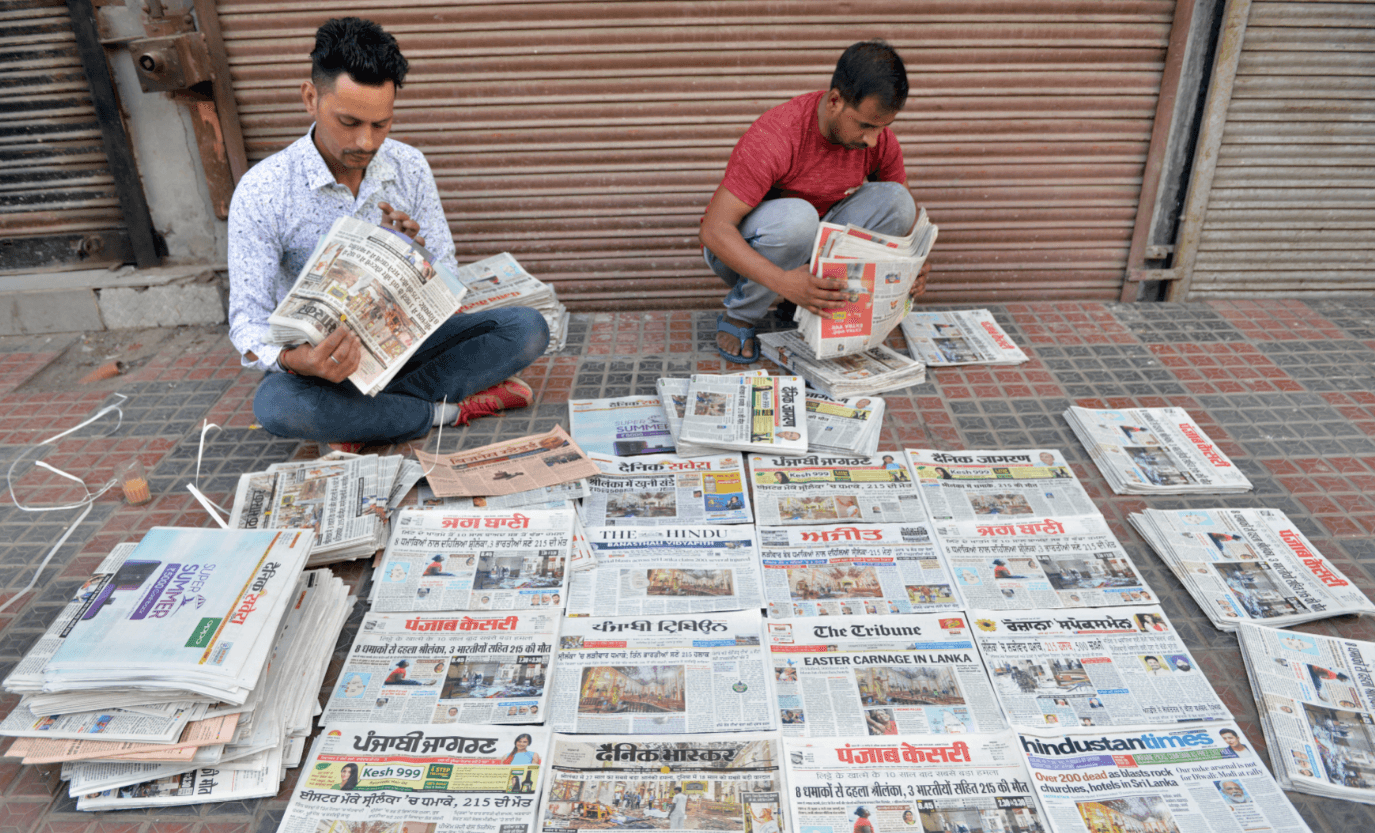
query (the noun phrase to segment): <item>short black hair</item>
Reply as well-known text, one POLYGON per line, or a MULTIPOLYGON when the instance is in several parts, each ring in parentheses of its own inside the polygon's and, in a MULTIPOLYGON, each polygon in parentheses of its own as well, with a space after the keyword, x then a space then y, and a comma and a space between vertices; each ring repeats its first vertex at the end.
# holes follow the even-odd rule
POLYGON ((409 67, 394 37, 386 32, 375 22, 354 17, 328 19, 316 32, 315 46, 310 55, 312 62, 312 80, 317 86, 332 85, 340 74, 346 72, 356 82, 363 85, 378 86, 389 80, 400 90, 409 67))
POLYGON ((882 39, 857 42, 847 48, 838 61, 829 88, 838 90, 846 103, 856 107, 869 96, 877 96, 879 104, 885 112, 896 112, 902 109, 907 99, 909 88, 905 65, 894 49, 882 39))

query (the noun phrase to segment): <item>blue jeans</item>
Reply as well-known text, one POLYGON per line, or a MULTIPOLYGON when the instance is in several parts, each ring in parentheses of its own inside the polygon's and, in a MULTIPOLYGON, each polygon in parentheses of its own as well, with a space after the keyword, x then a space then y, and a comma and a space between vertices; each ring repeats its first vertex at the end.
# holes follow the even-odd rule
POLYGON ((451 316, 421 347, 383 390, 373 397, 363 395, 350 380, 335 384, 322 379, 277 372, 267 373, 254 397, 254 413, 259 423, 273 435, 329 442, 397 443, 425 435, 433 425, 433 404, 444 399, 454 404, 507 378, 541 357, 549 341, 547 323, 537 311, 521 306, 451 316))
MULTIPOLYGON (((763 201, 744 217, 739 226, 740 234, 754 250, 783 270, 795 269, 809 262, 819 223, 823 221, 844 225, 851 224, 879 233, 898 236, 908 234, 918 217, 915 203, 906 185, 890 182, 870 182, 862 185, 856 193, 837 203, 821 218, 810 203, 798 198, 785 198, 763 201)), ((724 301, 727 314, 733 318, 753 324, 759 321, 779 296, 771 290, 742 276, 721 261, 707 248, 703 252, 707 265, 731 288, 724 301)))

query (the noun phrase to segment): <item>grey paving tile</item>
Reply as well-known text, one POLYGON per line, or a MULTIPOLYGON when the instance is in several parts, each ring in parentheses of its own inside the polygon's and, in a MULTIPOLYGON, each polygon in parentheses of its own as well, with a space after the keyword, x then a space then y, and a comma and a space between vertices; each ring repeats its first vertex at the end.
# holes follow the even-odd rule
POLYGON ((1168 343, 1181 342, 1214 343, 1224 341, 1246 341, 1246 336, 1210 307, 1202 304, 1119 304, 1105 305, 1115 318, 1144 343, 1168 343))
POLYGON ((1306 302, 1309 307, 1346 332, 1352 339, 1367 340, 1375 340, 1375 299, 1365 298, 1348 298, 1340 300, 1315 300, 1306 302))
POLYGON ((1137 344, 1052 345, 1041 344, 1036 347, 1037 355, 1070 398, 1172 396, 1184 395, 1188 392, 1170 370, 1162 364, 1146 346, 1137 344))
POLYGON ((1256 346, 1264 355, 1296 381, 1310 391, 1322 392, 1337 391, 1375 391, 1375 351, 1355 340, 1334 340, 1312 341, 1285 340, 1258 342, 1256 346))

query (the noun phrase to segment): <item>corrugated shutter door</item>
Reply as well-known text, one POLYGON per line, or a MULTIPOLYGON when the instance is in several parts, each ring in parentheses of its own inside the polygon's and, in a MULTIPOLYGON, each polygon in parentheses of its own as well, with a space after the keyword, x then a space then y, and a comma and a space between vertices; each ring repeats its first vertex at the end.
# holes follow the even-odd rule
MULTIPOLYGON (((435 170, 462 261, 508 249, 575 309, 703 306, 718 303, 724 288, 701 262, 696 227, 736 140, 759 113, 796 95, 826 86, 839 53, 852 41, 881 35, 899 49, 907 63, 914 93, 896 125, 915 194, 940 227, 930 302, 1063 298, 1116 299, 1120 294, 1175 0, 1001 0, 997 2, 742 2, 456 3, 334 6, 332 12, 373 18, 397 36, 414 69, 399 100, 394 137, 423 148, 435 170)), ((300 135, 307 125, 297 90, 307 71, 313 32, 326 15, 278 0, 234 0, 218 5, 250 159, 256 161, 300 135)))
POLYGON ((1375 236, 1375 3, 1255 2, 1251 7, 1190 287, 1189 298, 1347 292, 1375 289, 1372 241, 1375 236))

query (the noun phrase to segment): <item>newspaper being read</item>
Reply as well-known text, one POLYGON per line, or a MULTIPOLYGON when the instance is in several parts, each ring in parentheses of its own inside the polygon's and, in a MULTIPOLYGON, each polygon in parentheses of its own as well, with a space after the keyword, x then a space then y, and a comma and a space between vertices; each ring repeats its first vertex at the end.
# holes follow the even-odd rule
POLYGON ((1129 731, 1041 734, 1019 733, 1019 746, 1028 765, 1032 783, 1052 833, 1098 833, 1122 831, 1172 833, 1235 833, 1239 831, 1272 831, 1276 833, 1308 833, 1309 829, 1274 779, 1254 754, 1234 752, 1222 737, 1228 732, 1245 741, 1240 729, 1230 722, 1185 728, 1158 727, 1129 731))
POLYGON ((286 297, 267 320, 270 326, 266 341, 273 344, 320 343, 342 325, 358 337, 362 348, 359 368, 348 378, 365 394, 374 395, 384 387, 427 339, 457 310, 466 290, 460 280, 435 261, 430 253, 401 235, 380 226, 342 216, 318 243, 286 297))
POLYGON ((1230 719, 1230 715, 1159 606, 1144 606, 1083 610, 1041 610, 1012 613, 969 609, 974 635, 1009 723, 1016 727, 1033 728, 1051 726, 1068 730, 1092 726, 1122 726, 1230 719))
POLYGON ((549 487, 598 474, 600 470, 559 425, 548 432, 450 454, 435 455, 418 450, 414 452, 424 468, 428 482, 435 495, 442 497, 481 496, 499 496, 549 487))
POLYGON ((951 610, 962 606, 929 524, 924 522, 908 524, 847 524, 804 527, 760 527, 758 531, 769 617, 775 618, 822 616, 882 615, 951 610))
POLYGON ((672 454, 625 458, 591 454, 603 473, 588 480, 589 495, 582 502, 581 517, 586 526, 635 526, 700 523, 725 524, 752 523, 753 517, 740 454, 713 450, 712 455, 688 459, 672 454))
POLYGON ((758 334, 761 354, 782 368, 805 379, 809 385, 835 398, 869 396, 921 384, 925 381, 925 365, 880 344, 855 354, 827 359, 818 358, 796 330, 758 334))
POLYGON ((950 614, 917 614, 896 618, 857 616, 842 620, 816 619, 767 622, 767 637, 783 734, 816 737, 863 735, 956 734, 999 731, 1007 728, 970 632, 970 620, 957 612, 950 614))
POLYGON ((808 443, 803 380, 796 376, 729 376, 694 374, 691 378, 687 398, 687 407, 679 437, 684 441, 717 448, 767 452, 782 455, 800 455, 806 452, 808 443))
POLYGON ((566 569, 575 515, 570 509, 522 509, 500 512, 406 509, 396 513, 392 538, 374 575, 370 600, 374 612, 561 609, 566 585, 566 569))
POLYGON ((715 525, 640 527, 586 527, 585 532, 593 554, 595 568, 575 572, 570 578, 566 616, 589 616, 662 614, 685 615, 702 612, 747 609, 756 610, 764 605, 755 529, 749 525, 715 525))
POLYGON ((1176 575, 1216 627, 1234 631, 1240 621, 1250 620, 1280 626, 1334 616, 1375 612, 1375 604, 1312 544, 1284 513, 1271 509, 1221 509, 1151 510, 1129 516, 1129 520, 1176 575))
POLYGON ((670 453, 674 451, 674 439, 658 396, 632 396, 628 397, 568 401, 570 431, 579 446, 589 452, 615 456, 670 453))
POLYGON ((780 737, 774 732, 704 734, 679 740, 649 737, 555 735, 549 752, 550 771, 546 778, 538 832, 561 833, 596 826, 715 833, 792 833, 798 829, 788 823, 780 737))
POLYGON ((347 831, 383 831, 399 833, 490 833, 527 830, 534 822, 548 748, 549 732, 541 727, 506 727, 459 724, 452 725, 327 723, 322 726, 278 828, 279 833, 343 833, 347 831))
POLYGON ((761 640, 763 620, 752 610, 722 613, 568 619, 562 625, 547 724, 556 731, 586 733, 673 734, 776 729, 778 723, 761 640))
POLYGON ((569 314, 556 296, 553 288, 532 276, 508 253, 503 253, 460 267, 456 276, 467 289, 460 312, 466 313, 515 306, 529 307, 539 312, 547 323, 550 335, 548 354, 563 349, 567 342, 569 314))
POLYGON ((916 833, 953 833, 959 831, 986 833, 1044 833, 1045 828, 1015 736, 1010 731, 997 734, 973 734, 955 738, 944 735, 916 734, 901 739, 856 736, 836 738, 784 739, 792 813, 797 828, 811 833, 850 833, 854 831, 912 831, 916 833))
POLYGON ((789 458, 754 453, 747 457, 754 494, 757 521, 761 526, 822 524, 844 522, 889 523, 921 522, 927 519, 902 452, 877 452, 872 457, 811 455, 789 458))
POLYGON ((480 614, 398 614, 370 613, 364 618, 320 721, 342 723, 541 723, 546 716, 546 688, 559 622, 558 610, 480 614))
MULTIPOLYGON (((1375 643, 1270 628, 1247 622, 1237 628, 1241 649, 1255 697, 1273 769, 1281 786, 1301 792, 1375 804, 1375 668, 1375 643)), ((1223 736, 1235 750, 1240 740, 1223 736)))
POLYGON ((966 450, 946 452, 927 449, 908 449, 906 453, 928 516, 938 522, 950 520, 987 522, 1031 517, 1100 516, 1098 509, 1058 450, 1050 449, 966 450))
POLYGON ((1015 365, 1028 361, 1027 356, 1009 337, 987 309, 931 312, 913 311, 902 320, 901 329, 912 357, 930 367, 961 365, 1015 365))
POLYGON ((1237 494, 1252 490, 1251 483, 1182 408, 1099 410, 1071 407, 1064 414, 1071 428, 1114 491, 1119 494, 1237 494))

